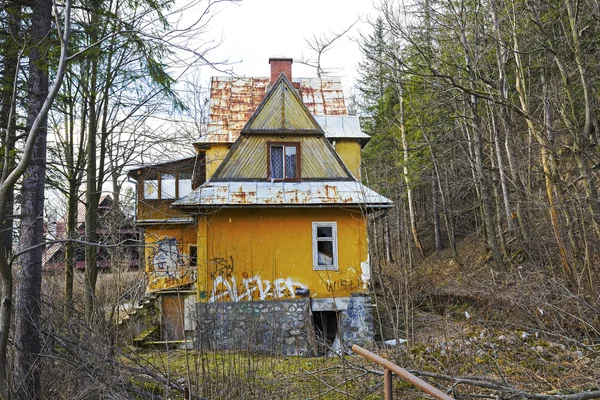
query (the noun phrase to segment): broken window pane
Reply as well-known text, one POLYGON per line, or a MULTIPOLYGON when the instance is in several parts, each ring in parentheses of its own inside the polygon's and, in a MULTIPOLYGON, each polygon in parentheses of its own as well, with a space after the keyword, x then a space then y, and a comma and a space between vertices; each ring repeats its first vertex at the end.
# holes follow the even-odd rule
POLYGON ((285 174, 287 179, 292 179, 297 178, 297 163, 296 150, 297 150, 295 146, 285 146, 285 174))
POLYGON ((313 222, 313 268, 316 270, 338 270, 337 232, 337 226, 335 222, 313 222))
POLYGON ((317 242, 318 256, 318 265, 323 266, 329 265, 333 265, 333 241, 324 240, 317 242))
POLYGON ((144 182, 144 198, 147 199, 158 199, 158 176, 154 175, 155 176, 150 176, 145 179, 144 182))
POLYGON ((175 183, 176 183, 174 175, 162 174, 161 177, 161 199, 175 199, 175 183))
POLYGON ((283 146, 271 146, 270 153, 270 159, 271 157, 270 163, 271 179, 283 179, 284 177, 283 170, 284 172, 283 157, 283 146))

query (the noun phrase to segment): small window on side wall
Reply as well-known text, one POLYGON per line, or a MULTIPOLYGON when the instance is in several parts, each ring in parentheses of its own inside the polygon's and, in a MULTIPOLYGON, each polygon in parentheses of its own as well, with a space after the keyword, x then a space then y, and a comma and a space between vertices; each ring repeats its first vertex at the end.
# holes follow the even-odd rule
POLYGON ((313 253, 313 268, 316 270, 338 270, 337 232, 337 222, 312 222, 312 231, 313 243, 312 247, 313 253))
POLYGON ((269 142, 268 146, 269 154, 269 180, 282 181, 288 180, 291 181, 296 181, 300 179, 300 147, 299 143, 275 143, 269 142))

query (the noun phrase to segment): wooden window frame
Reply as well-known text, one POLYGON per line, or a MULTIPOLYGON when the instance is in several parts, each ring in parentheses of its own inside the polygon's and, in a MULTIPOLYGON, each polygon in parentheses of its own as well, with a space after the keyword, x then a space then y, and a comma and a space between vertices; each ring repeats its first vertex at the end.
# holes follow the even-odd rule
POLYGON ((269 181, 282 182, 284 181, 289 182, 297 182, 301 180, 301 147, 300 142, 289 142, 267 141, 267 178, 269 181), (271 146, 279 146, 283 147, 283 152, 284 158, 283 163, 284 169, 283 174, 283 178, 271 179, 271 146), (285 163, 285 147, 296 147, 296 178, 286 178, 285 163))
POLYGON ((312 251, 313 269, 319 271, 338 271, 339 260, 338 259, 338 243, 337 222, 322 222, 312 222, 312 251), (325 240, 333 242, 333 264, 329 265, 319 265, 318 260, 318 242, 321 241, 325 241, 325 240), (332 227, 332 238, 317 238, 317 227, 332 227))
MULTIPOLYGON (((153 172, 146 174, 142 180, 142 199, 146 201, 155 201, 159 200, 172 201, 180 199, 179 190, 179 185, 180 175, 191 175, 193 178, 193 174, 187 173, 181 173, 159 172, 153 172), (163 175, 169 175, 175 177, 175 193, 174 197, 170 198, 162 198, 162 187, 163 175), (145 183, 147 179, 147 176, 153 176, 154 174, 157 178, 158 182, 157 189, 158 193, 157 198, 147 198, 145 191, 145 183)), ((192 183, 192 192, 193 190, 193 180, 192 183)))

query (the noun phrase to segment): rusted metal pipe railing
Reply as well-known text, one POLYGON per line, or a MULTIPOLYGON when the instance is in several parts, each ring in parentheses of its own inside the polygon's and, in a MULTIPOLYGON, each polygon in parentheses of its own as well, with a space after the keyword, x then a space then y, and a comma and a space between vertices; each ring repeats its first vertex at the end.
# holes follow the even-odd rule
POLYGON ((392 400, 392 372, 413 385, 439 400, 454 400, 452 397, 443 392, 404 369, 397 365, 357 345, 353 345, 352 350, 356 353, 376 363, 384 368, 384 390, 385 400, 392 400))

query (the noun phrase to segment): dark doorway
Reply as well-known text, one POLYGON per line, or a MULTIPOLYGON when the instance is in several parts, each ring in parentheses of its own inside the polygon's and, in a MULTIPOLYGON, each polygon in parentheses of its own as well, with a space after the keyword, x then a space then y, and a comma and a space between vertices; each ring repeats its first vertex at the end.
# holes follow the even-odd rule
POLYGON ((332 350, 332 346, 338 333, 338 313, 335 311, 313 311, 313 323, 316 339, 317 355, 320 356, 327 355, 330 350, 332 350))

